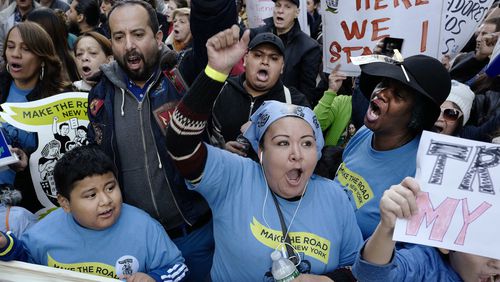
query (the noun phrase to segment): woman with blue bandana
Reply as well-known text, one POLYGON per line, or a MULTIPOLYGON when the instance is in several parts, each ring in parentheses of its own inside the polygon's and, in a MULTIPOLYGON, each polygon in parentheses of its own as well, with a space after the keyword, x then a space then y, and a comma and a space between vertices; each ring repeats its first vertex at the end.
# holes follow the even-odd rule
POLYGON ((362 243, 361 235, 352 209, 345 194, 331 181, 313 174, 324 143, 319 123, 311 109, 267 100, 251 117, 251 124, 244 134, 259 157, 261 164, 202 142, 202 137, 212 106, 232 67, 246 53, 249 40, 248 30, 239 41, 239 29, 234 26, 209 38, 207 43, 208 63, 205 71, 201 73, 173 114, 167 132, 168 150, 181 173, 186 179, 189 188, 197 191, 208 201, 213 213, 214 235, 216 246, 211 274, 212 281, 260 281, 272 280, 271 271, 272 261, 270 255, 274 250, 278 250, 295 264, 301 274, 297 281, 307 281, 311 279, 318 281, 348 281, 353 278, 348 270, 339 267, 351 266, 362 243))

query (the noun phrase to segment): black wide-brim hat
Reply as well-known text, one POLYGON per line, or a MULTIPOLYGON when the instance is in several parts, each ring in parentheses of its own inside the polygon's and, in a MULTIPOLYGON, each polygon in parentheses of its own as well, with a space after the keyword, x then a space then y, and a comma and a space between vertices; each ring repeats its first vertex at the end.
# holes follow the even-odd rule
POLYGON ((391 78, 409 87, 430 100, 439 108, 449 95, 451 87, 451 79, 449 74, 445 67, 437 59, 424 55, 417 55, 406 58, 402 63, 376 62, 360 65, 361 70, 360 81, 360 88, 363 94, 369 99, 376 85, 384 78, 391 78))

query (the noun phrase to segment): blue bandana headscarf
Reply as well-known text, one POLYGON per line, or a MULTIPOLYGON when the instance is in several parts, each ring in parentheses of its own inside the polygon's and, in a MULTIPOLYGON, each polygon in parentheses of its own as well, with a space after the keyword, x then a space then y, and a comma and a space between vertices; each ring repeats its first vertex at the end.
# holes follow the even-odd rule
POLYGON ((267 129, 272 123, 281 118, 289 116, 301 118, 309 124, 313 130, 314 135, 316 142, 316 146, 318 161, 321 156, 321 151, 324 145, 324 141, 320 125, 315 114, 310 108, 288 104, 276 101, 265 101, 250 118, 251 124, 244 134, 244 135, 249 141, 255 152, 258 152, 259 143, 267 129))

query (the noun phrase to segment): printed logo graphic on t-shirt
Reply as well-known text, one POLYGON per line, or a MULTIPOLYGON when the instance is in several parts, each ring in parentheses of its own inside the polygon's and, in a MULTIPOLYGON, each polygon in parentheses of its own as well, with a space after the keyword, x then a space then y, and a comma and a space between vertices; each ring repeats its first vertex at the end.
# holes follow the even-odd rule
POLYGON ((113 278, 118 279, 118 277, 115 273, 115 268, 113 266, 98 262, 89 262, 69 263, 65 263, 59 262, 54 259, 47 253, 48 260, 47 261, 47 265, 51 267, 63 269, 70 270, 78 272, 92 274, 104 277, 113 278))
POLYGON ((345 163, 342 163, 339 168, 336 175, 338 180, 343 187, 345 187, 344 189, 347 193, 351 202, 355 201, 356 209, 360 208, 372 199, 374 198, 374 194, 371 188, 364 178, 360 175, 348 169, 345 165, 345 163))
POLYGON ((121 257, 117 260, 115 265, 116 273, 118 276, 125 275, 131 275, 139 271, 139 263, 137 259, 133 256, 129 255, 126 255, 121 257))
MULTIPOLYGON (((291 243, 297 252, 301 253, 318 260, 325 264, 328 264, 331 244, 329 240, 312 233, 306 232, 290 232, 289 235, 291 243)), ((253 220, 250 224, 250 226, 253 236, 264 245, 274 249, 283 241, 283 234, 281 230, 275 230, 267 227, 262 224, 254 217, 253 220)))

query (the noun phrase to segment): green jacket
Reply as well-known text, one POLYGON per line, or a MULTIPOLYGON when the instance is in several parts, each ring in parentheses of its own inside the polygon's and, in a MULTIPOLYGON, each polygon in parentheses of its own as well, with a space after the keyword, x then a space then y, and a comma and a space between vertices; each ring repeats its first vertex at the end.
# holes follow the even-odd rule
POLYGON ((338 145, 338 142, 341 136, 348 124, 351 118, 352 108, 351 99, 352 101, 352 96, 341 95, 337 97, 337 93, 327 90, 314 109, 314 110, 324 134, 325 142, 325 146, 330 145, 338 145))

